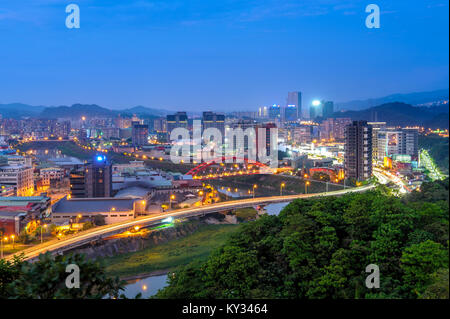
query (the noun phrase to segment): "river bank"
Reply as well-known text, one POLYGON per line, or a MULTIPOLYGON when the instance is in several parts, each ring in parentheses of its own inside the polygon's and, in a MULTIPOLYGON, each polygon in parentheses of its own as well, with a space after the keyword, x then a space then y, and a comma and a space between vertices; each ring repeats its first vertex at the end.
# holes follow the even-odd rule
POLYGON ((196 226, 194 231, 182 237, 176 238, 139 250, 121 254, 99 258, 105 265, 107 274, 111 276, 118 276, 123 279, 131 280, 164 274, 172 270, 181 265, 185 265, 195 260, 204 260, 208 257, 212 250, 222 245, 231 234, 238 229, 239 225, 233 224, 203 224, 196 226))

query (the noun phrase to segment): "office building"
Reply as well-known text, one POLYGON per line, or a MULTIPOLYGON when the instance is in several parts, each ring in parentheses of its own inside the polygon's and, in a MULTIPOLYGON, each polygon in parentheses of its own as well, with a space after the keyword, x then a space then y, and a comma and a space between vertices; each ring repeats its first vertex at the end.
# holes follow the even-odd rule
POLYGON ((345 139, 345 127, 353 122, 350 118, 329 118, 322 121, 320 125, 320 139, 340 141, 345 139))
POLYGON ((301 92, 288 92, 288 94, 285 111, 285 121, 296 121, 302 117, 302 96, 301 92))
POLYGON ((76 198, 112 197, 112 165, 106 158, 104 155, 96 155, 93 161, 85 164, 82 169, 74 171, 70 174, 70 193, 71 197, 76 198))
POLYGON ((85 177, 86 197, 112 197, 112 164, 108 161, 104 155, 97 155, 94 160, 90 163, 86 165, 85 172, 85 177))
POLYGON ((153 130, 159 133, 163 133, 167 132, 167 122, 166 118, 162 117, 161 118, 155 119, 153 122, 153 130))
POLYGON ((378 149, 378 133, 381 129, 385 129, 386 127, 386 122, 368 122, 368 124, 372 126, 372 155, 374 160, 376 160, 379 158, 378 149))
POLYGON ((269 108, 266 106, 261 106, 263 107, 259 107, 258 112, 258 116, 261 118, 268 118, 269 116, 269 110, 268 112, 269 108))
POLYGON ((80 171, 75 171, 71 172, 69 176, 70 186, 70 197, 75 198, 83 198, 87 197, 86 193, 85 182, 85 175, 84 170, 78 170, 80 171))
POLYGON ((281 119, 281 109, 280 105, 274 104, 273 105, 269 107, 268 112, 268 116, 271 120, 280 119, 281 119))
POLYGON ((418 130, 413 128, 405 128, 401 129, 391 128, 384 128, 380 129, 377 129, 376 143, 376 160, 383 161, 385 157, 391 157, 394 155, 410 155, 412 159, 418 159, 418 130))
POLYGON ((323 107, 323 112, 322 117, 325 119, 332 117, 334 112, 334 105, 333 101, 322 101, 323 107))
POLYGON ((311 105, 310 108, 310 119, 313 120, 323 116, 323 102, 318 100, 314 100, 311 105))
POLYGON ((15 190, 17 196, 29 196, 33 195, 34 191, 34 185, 33 168, 28 166, 20 165, 2 165, 0 168, 0 184, 5 185, 14 186, 15 190))
MULTIPOLYGON (((256 137, 256 145, 257 155, 259 156, 260 151, 259 140, 263 138, 264 138, 263 134, 264 131, 265 133, 265 138, 264 143, 263 143, 266 149, 266 155, 272 155, 270 154, 271 148, 271 133, 272 135, 271 129, 273 129, 277 128, 277 127, 275 123, 267 123, 263 124, 260 124, 256 125, 255 129, 256 137), (261 128, 261 133, 260 131, 261 128)), ((278 141, 278 135, 275 140, 278 141)))
POLYGON ((361 181, 370 178, 372 174, 372 127, 366 123, 368 121, 352 121, 354 122, 346 127, 345 136, 345 151, 344 162, 345 178, 350 178, 361 181))
POLYGON ((215 128, 219 130, 222 136, 222 140, 223 140, 225 133, 225 115, 207 111, 208 112, 203 112, 202 121, 202 131, 203 131, 209 128, 215 128))
POLYGON ((141 147, 148 144, 148 135, 149 131, 148 126, 149 125, 141 124, 138 122, 133 122, 132 127, 132 142, 133 146, 137 147, 141 147))
POLYGON ((167 131, 169 134, 176 128, 184 128, 188 129, 188 117, 186 112, 178 112, 174 114, 166 116, 167 124, 167 131))

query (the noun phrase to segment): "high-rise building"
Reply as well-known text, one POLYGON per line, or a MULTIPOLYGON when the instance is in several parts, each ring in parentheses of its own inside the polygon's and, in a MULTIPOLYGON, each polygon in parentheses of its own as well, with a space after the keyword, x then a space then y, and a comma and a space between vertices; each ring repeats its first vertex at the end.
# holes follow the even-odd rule
POLYGON ((148 125, 141 124, 138 122, 133 122, 132 127, 132 142, 133 146, 138 147, 148 144, 148 135, 149 131, 148 129, 148 125))
POLYGON ((383 161, 385 157, 389 157, 393 155, 409 155, 416 160, 418 156, 418 129, 408 128, 399 129, 393 128, 381 128, 376 130, 376 160, 383 161))
POLYGON ((87 197, 86 195, 85 180, 85 174, 84 170, 79 170, 81 171, 75 171, 71 172, 69 176, 70 186, 70 196, 74 198, 82 198, 87 197))
POLYGON ((333 101, 322 101, 323 107, 323 112, 322 117, 325 119, 332 117, 334 112, 334 105, 333 101))
POLYGON ((372 153, 373 159, 377 159, 379 158, 378 151, 378 133, 381 129, 385 129, 386 127, 386 122, 368 122, 368 124, 372 126, 372 153))
POLYGON ((276 124, 274 123, 266 123, 264 124, 260 124, 256 125, 255 129, 256 137, 256 149, 258 156, 260 151, 259 144, 259 139, 263 138, 263 136, 259 134, 261 128, 261 132, 265 132, 265 141, 266 155, 272 155, 270 154, 271 148, 271 129, 273 128, 277 128, 276 124))
POLYGON ((203 112, 202 121, 202 130, 204 131, 205 129, 212 128, 217 128, 220 132, 222 134, 222 138, 224 138, 225 132, 225 115, 207 111, 203 112))
POLYGON ((167 132, 167 122, 166 118, 162 117, 154 120, 153 125, 154 131, 161 133, 163 133, 167 132))
POLYGON ((268 112, 268 116, 271 120, 280 119, 281 117, 281 109, 280 105, 274 104, 273 105, 269 107, 268 112))
POLYGON ((85 177, 86 197, 112 197, 112 164, 108 161, 104 155, 97 155, 92 162, 87 164, 85 167, 85 177))
POLYGON ((55 133, 58 138, 68 139, 71 129, 71 122, 69 121, 62 121, 56 123, 56 129, 55 133))
POLYGON ((85 164, 80 170, 74 171, 70 174, 70 195, 74 198, 87 198, 108 197, 112 197, 112 164, 107 159, 105 155, 100 154, 95 156, 93 160, 85 164))
POLYGON ((188 117, 186 112, 178 112, 172 115, 167 115, 166 120, 167 118, 167 131, 169 134, 176 128, 184 128, 188 129, 188 117))
POLYGON ((269 114, 268 111, 268 107, 266 106, 261 106, 263 107, 259 107, 258 112, 258 116, 261 118, 268 118, 269 114))
POLYGON ((311 105, 310 108, 309 112, 310 114, 310 119, 313 120, 323 116, 323 102, 318 100, 314 100, 311 105))
POLYGON ((335 140, 339 141, 345 139, 345 127, 353 122, 350 118, 329 118, 325 120, 320 124, 320 139, 335 140))
POLYGON ((347 126, 345 132, 345 151, 344 162, 345 178, 352 178, 359 181, 366 180, 371 177, 372 173, 372 127, 366 123, 368 121, 353 121, 353 123, 347 126))
POLYGON ((295 121, 301 118, 302 116, 302 93, 297 91, 295 92, 288 92, 288 96, 287 98, 285 112, 285 116, 284 120, 287 121, 295 121))

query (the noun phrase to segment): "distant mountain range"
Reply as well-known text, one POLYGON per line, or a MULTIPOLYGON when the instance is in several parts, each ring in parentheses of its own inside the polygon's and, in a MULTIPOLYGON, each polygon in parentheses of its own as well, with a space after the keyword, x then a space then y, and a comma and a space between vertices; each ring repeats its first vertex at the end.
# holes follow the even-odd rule
POLYGON ((71 106, 58 106, 54 107, 34 106, 18 103, 13 103, 11 104, 0 104, 0 113, 3 118, 13 118, 17 119, 30 117, 37 118, 57 118, 78 119, 82 116, 93 117, 113 117, 120 114, 124 116, 131 116, 134 114, 144 117, 157 117, 164 116, 170 112, 159 109, 148 108, 143 106, 138 106, 122 110, 113 110, 93 104, 94 105, 79 104, 75 104, 71 106))
MULTIPOLYGON (((359 101, 353 101, 341 104, 351 110, 345 111, 335 112, 333 117, 348 117, 354 120, 384 121, 391 125, 399 125, 403 126, 412 125, 422 125, 435 128, 449 128, 449 116, 448 101, 445 105, 443 101, 448 100, 449 89, 427 92, 391 95, 382 98, 359 101), (419 104, 432 105, 430 106, 413 106, 419 104)), ((97 105, 75 104, 71 106, 58 106, 54 107, 34 106, 18 103, 11 104, 0 104, 0 114, 5 118, 15 118, 17 119, 31 117, 36 118, 62 118, 75 120, 79 119, 83 116, 90 117, 115 117, 119 115, 126 116, 131 116, 134 114, 144 118, 154 118, 164 116, 173 112, 160 109, 150 108, 143 106, 137 106, 130 108, 119 110, 113 110, 97 105)))
POLYGON ((336 109, 341 110, 363 110, 372 107, 388 103, 397 102, 402 102, 407 104, 416 105, 420 105, 442 101, 449 99, 449 89, 444 89, 440 90, 431 91, 423 92, 419 92, 403 94, 397 94, 389 95, 384 97, 367 99, 365 100, 355 100, 347 102, 336 103, 336 109))
POLYGON ((332 116, 341 118, 346 117, 356 120, 378 121, 385 122, 389 125, 398 126, 424 126, 432 128, 449 128, 449 111, 448 104, 426 107, 419 107, 404 103, 398 102, 388 103, 358 111, 353 111, 337 112, 332 116))

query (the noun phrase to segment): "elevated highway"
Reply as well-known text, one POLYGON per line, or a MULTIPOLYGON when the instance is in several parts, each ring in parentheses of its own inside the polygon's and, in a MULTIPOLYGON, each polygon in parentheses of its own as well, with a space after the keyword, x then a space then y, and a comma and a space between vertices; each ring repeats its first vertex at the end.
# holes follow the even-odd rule
MULTIPOLYGON (((169 217, 176 218, 186 218, 230 210, 241 208, 253 207, 259 205, 265 205, 277 203, 288 202, 301 198, 310 198, 324 196, 339 196, 347 193, 367 191, 375 187, 373 184, 360 187, 340 190, 322 193, 279 196, 263 197, 251 198, 211 204, 193 208, 180 209, 158 214, 154 214, 137 218, 132 220, 98 227, 69 236, 59 240, 55 239, 19 252, 17 254, 23 253, 26 260, 31 260, 48 251, 54 254, 61 254, 67 251, 84 245, 125 231, 136 226, 145 227, 160 223, 165 219, 169 217)), ((8 260, 12 259, 13 255, 4 258, 8 260)))

